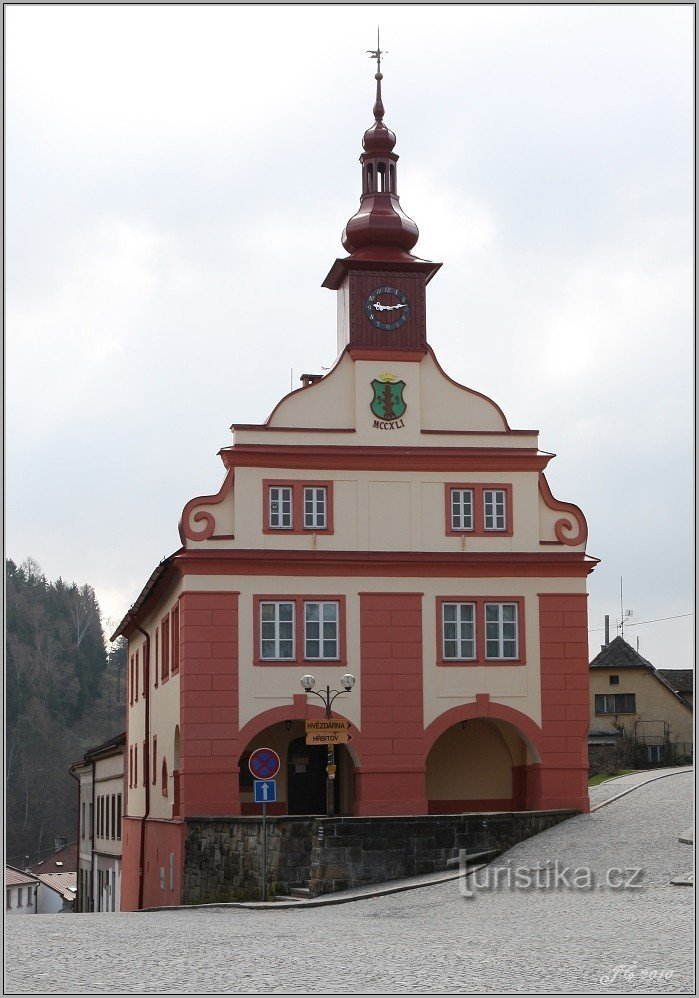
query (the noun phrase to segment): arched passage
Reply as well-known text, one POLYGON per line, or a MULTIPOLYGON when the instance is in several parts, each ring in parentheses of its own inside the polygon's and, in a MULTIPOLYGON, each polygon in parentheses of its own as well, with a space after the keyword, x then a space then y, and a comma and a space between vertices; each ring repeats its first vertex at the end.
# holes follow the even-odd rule
POLYGON ((426 763, 426 794, 430 813, 458 813, 468 811, 504 811, 532 809, 539 805, 540 730, 532 720, 519 712, 482 697, 477 702, 451 709, 434 721, 425 731, 426 763))
MULTIPOLYGON (((305 719, 286 717, 257 730, 248 737, 238 759, 240 805, 242 814, 260 814, 260 807, 253 802, 253 778, 248 764, 251 753, 257 748, 270 747, 280 756, 281 766, 277 778, 277 802, 268 806, 268 813, 281 815, 290 814, 326 814, 326 779, 327 749, 322 746, 305 746, 305 719)), ((337 815, 352 815, 354 807, 354 789, 355 755, 351 746, 342 745, 335 747, 336 778, 335 783, 335 810, 337 815)))

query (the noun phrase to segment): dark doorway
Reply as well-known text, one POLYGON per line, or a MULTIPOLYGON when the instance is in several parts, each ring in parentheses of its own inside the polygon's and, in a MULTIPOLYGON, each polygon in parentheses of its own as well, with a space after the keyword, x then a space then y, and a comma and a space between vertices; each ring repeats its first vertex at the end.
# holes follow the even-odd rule
MULTIPOLYGON (((306 746, 304 738, 297 738, 289 744, 287 757, 288 771, 288 814, 319 814, 323 815, 327 813, 326 795, 327 763, 327 748, 323 746, 306 746)), ((339 792, 341 763, 340 754, 336 749, 335 756, 337 771, 334 786, 335 812, 339 814, 339 792)))

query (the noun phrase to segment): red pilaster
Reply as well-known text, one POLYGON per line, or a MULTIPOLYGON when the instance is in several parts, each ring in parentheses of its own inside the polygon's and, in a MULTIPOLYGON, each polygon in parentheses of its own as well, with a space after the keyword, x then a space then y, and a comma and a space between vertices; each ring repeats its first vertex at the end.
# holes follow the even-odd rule
POLYGON ((589 811, 588 785, 589 674, 587 596, 582 594, 539 594, 541 655, 542 719, 542 763, 538 773, 540 783, 537 806, 543 809, 563 807, 589 811))
POLYGON ((237 772, 238 740, 238 593, 184 593, 180 600, 181 655, 180 666, 180 743, 179 812, 182 816, 227 815, 240 814, 237 772))
POLYGON ((418 593, 365 593, 360 596, 361 658, 361 715, 362 749, 361 766, 355 777, 355 815, 373 815, 426 814, 428 809, 425 793, 425 767, 423 747, 423 686, 422 595, 418 593))

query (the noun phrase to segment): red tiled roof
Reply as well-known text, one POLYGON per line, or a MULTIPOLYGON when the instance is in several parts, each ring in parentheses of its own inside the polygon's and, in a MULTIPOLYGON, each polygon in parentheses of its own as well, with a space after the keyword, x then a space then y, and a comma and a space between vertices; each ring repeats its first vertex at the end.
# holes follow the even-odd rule
POLYGON ((36 883, 38 879, 34 876, 23 872, 12 867, 5 865, 5 887, 36 883))
POLYGON ((35 874, 73 872, 77 872, 78 866, 78 850, 77 843, 72 843, 57 852, 53 852, 49 854, 42 859, 29 864, 29 869, 35 874))

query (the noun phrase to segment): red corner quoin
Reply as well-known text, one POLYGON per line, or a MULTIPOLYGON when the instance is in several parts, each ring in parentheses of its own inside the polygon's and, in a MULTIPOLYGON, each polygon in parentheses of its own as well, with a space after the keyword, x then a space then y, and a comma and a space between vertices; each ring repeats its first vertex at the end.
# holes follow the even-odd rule
POLYGON ((189 593, 185 592, 180 599, 181 627, 180 702, 182 756, 180 762, 180 813, 184 816, 240 814, 238 782, 230 775, 236 773, 239 753, 238 735, 238 593, 189 593))
POLYGON ((355 814, 362 815, 427 814, 423 746, 423 686, 422 595, 418 593, 360 594, 362 753, 361 770, 356 774, 355 797, 355 814))
POLYGON ((587 734, 589 726, 589 682, 587 594, 539 594, 541 658, 542 736, 542 758, 538 806, 543 809, 556 808, 575 808, 582 811, 589 811, 588 784, 587 734))

